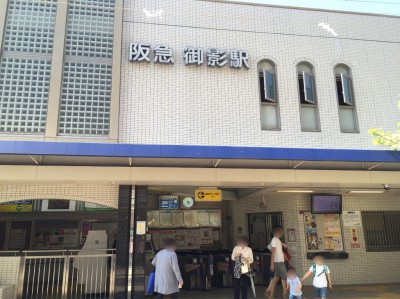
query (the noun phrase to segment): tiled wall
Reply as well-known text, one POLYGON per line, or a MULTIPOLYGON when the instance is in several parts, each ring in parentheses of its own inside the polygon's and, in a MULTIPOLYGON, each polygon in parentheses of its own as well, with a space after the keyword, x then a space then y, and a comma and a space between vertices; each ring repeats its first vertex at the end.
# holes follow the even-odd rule
MULTIPOLYGON (((19 273, 20 257, 0 257, 0 263, 1 267, 0 276, 0 285, 13 285, 15 286, 14 295, 16 299, 16 297, 18 286, 19 273)), ((10 295, 9 294, 9 290, 7 290, 7 293, 5 291, 2 298, 0 295, 0 298, 8 299, 15 298, 13 297, 6 296, 6 294, 10 295)))
POLYGON ((123 143, 211 145, 319 148, 379 149, 372 144, 368 129, 375 127, 394 129, 399 113, 396 108, 399 97, 400 66, 399 41, 400 19, 396 18, 259 6, 234 4, 206 1, 140 0, 125 2, 124 18, 119 139, 123 143), (257 72, 256 67, 257 61, 265 56, 276 62, 282 131, 261 131, 257 72), (305 59, 314 64, 322 132, 302 132, 300 126, 298 91, 295 64, 305 59), (333 67, 338 63, 347 63, 352 69, 360 130, 360 134, 340 133, 333 67), (186 46, 200 47, 205 50, 212 48, 247 50, 250 56, 250 70, 232 70, 228 66, 218 69, 201 66, 184 66, 183 51, 186 46), (130 42, 150 43, 152 47, 163 44, 172 48, 175 61, 174 65, 129 62, 128 55, 130 42), (322 27, 320 23, 328 24, 337 33, 336 37, 322 27))
POLYGON ((0 185, 0 202, 14 201, 17 200, 40 199, 61 199, 83 201, 100 204, 114 208, 118 208, 118 185, 112 185, 108 186, 100 185, 0 185))
MULTIPOLYGON (((364 235, 362 228, 360 229, 358 234, 360 238, 361 249, 352 249, 350 245, 350 233, 349 228, 342 225, 343 240, 345 251, 349 253, 349 260, 328 260, 328 264, 332 272, 333 284, 349 284, 400 283, 400 268, 396 266, 399 262, 399 252, 366 252, 365 248, 364 235)), ((306 247, 303 216, 300 211, 310 211, 310 200, 308 195, 276 195, 266 194, 258 196, 252 196, 240 201, 233 205, 233 229, 236 233, 239 226, 243 227, 243 232, 246 232, 247 226, 246 213, 279 212, 283 212, 285 228, 293 227, 296 228, 297 253, 292 259, 294 266, 301 275, 307 271, 312 261, 306 260, 306 247), (264 207, 260 206, 263 195, 265 200, 266 206, 264 207)), ((400 198, 395 196, 353 196, 355 197, 343 196, 343 210, 352 211, 387 211, 400 210, 400 198)), ((306 283, 311 284, 313 279, 309 279, 306 283)))

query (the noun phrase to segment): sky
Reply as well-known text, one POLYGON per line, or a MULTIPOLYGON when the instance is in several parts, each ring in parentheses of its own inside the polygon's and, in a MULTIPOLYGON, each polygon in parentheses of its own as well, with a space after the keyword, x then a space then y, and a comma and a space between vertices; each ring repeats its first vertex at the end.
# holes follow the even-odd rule
POLYGON ((234 0, 232 1, 243 2, 256 3, 289 6, 302 7, 323 9, 336 10, 359 12, 367 13, 371 13, 400 16, 400 0, 234 0))

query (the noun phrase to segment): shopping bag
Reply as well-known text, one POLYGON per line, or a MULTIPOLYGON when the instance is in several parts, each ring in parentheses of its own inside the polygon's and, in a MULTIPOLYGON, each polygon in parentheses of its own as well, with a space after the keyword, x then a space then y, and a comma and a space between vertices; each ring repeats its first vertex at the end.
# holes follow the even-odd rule
POLYGON ((154 271, 150 273, 149 279, 147 287, 147 293, 150 294, 154 293, 155 281, 155 271, 154 271))

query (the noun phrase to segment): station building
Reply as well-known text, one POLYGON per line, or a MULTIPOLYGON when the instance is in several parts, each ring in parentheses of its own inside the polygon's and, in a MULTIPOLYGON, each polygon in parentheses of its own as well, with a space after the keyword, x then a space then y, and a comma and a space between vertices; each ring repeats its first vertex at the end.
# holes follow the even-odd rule
MULTIPOLYGON (((23 268, 27 251, 83 249, 89 231, 107 231, 106 249, 116 247, 115 253, 106 256, 115 262, 113 275, 108 277, 115 298, 126 298, 128 292, 137 298, 144 298, 149 261, 146 240, 158 251, 166 236, 175 236, 185 254, 222 253, 232 248, 237 237, 248 235, 252 249, 262 252, 270 241, 272 226, 283 225, 294 265, 300 274, 308 269, 313 254, 322 253, 327 256, 335 284, 399 283, 400 269, 391 266, 399 260, 400 178, 400 153, 373 145, 368 130, 376 127, 393 130, 398 120, 400 68, 399 39, 400 21, 398 17, 217 1, 140 0, 136 1, 108 0, 29 1, 1 0, 0 23, 0 203, 0 244, 8 270, 0 272, 0 284, 14 284, 16 299, 28 296, 30 285, 18 274, 23 268), (333 198, 342 206, 336 213, 311 214, 311 198, 323 200, 322 207, 333 198), (220 194, 215 201, 200 201, 199 192, 220 194), (58 242, 42 242, 43 230, 48 238, 64 234, 58 242), (16 252, 12 258, 5 253, 11 250, 16 252)), ((82 282, 62 290, 64 297, 82 282)), ((214 263, 215 276, 220 268, 214 263)))

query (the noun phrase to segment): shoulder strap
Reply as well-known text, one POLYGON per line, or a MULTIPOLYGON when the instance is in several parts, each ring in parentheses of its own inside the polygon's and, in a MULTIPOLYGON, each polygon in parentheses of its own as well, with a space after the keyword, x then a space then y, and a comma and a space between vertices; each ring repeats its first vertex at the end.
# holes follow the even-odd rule
POLYGON ((327 268, 328 268, 326 264, 323 264, 323 269, 326 274, 327 272, 327 268))
POLYGON ((314 264, 312 265, 313 273, 315 276, 316 274, 316 264, 314 264))

